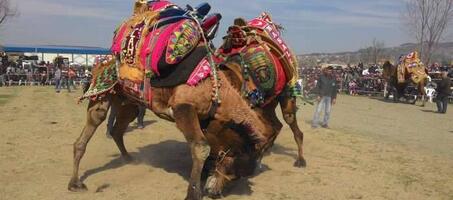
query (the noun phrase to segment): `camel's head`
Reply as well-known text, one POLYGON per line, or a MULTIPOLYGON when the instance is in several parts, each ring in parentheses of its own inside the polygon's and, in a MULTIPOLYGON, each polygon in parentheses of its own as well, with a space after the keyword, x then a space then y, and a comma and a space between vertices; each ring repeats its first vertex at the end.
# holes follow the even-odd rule
POLYGON ((208 131, 207 137, 211 147, 211 161, 208 165, 209 172, 209 176, 206 182, 205 189, 210 197, 220 197, 225 186, 230 182, 241 177, 246 177, 252 175, 257 165, 257 161, 260 154, 256 149, 253 141, 246 136, 243 132, 248 131, 246 127, 227 125, 222 128, 220 124, 216 124, 216 122, 211 122, 208 131), (210 132, 217 129, 221 131, 215 132, 210 132))

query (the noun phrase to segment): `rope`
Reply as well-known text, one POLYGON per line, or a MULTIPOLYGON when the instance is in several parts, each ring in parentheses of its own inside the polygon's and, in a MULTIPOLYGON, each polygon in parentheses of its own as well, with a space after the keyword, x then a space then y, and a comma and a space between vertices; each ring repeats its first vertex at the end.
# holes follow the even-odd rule
POLYGON ((231 180, 233 179, 223 173, 221 172, 216 168, 215 171, 217 173, 221 176, 229 181, 233 181, 231 180))
MULTIPOLYGON (((217 164, 222 163, 226 156, 230 151, 231 149, 226 150, 228 151, 221 151, 218 153, 219 157, 218 162, 217 160, 217 164)), ((215 172, 217 173, 221 176, 228 180, 229 181, 230 181, 233 179, 231 178, 220 171, 218 169, 216 165, 215 172)))
POLYGON ((222 151, 219 152, 220 160, 219 158, 218 163, 222 162, 226 156, 230 151, 230 150, 229 148, 226 152, 222 151))
POLYGON ((213 83, 214 89, 214 95, 212 101, 213 99, 214 103, 220 104, 221 102, 220 96, 219 93, 219 86, 220 88, 219 82, 217 69, 213 59, 212 49, 209 47, 208 42, 204 34, 204 32, 199 21, 198 21, 196 16, 195 16, 189 11, 186 13, 196 22, 198 30, 202 33, 201 36, 204 42, 204 45, 207 51, 207 58, 211 68, 213 80, 214 84, 213 83))

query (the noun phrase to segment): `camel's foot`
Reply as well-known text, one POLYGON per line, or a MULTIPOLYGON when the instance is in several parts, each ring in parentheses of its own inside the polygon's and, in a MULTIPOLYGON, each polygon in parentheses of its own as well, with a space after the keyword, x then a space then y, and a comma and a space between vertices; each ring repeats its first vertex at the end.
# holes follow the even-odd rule
POLYGON ((190 185, 188 191, 188 193, 185 199, 186 200, 202 200, 203 195, 201 190, 194 185, 190 185))
POLYGON ((222 196, 221 189, 216 188, 217 186, 217 178, 215 176, 211 176, 207 179, 205 187, 206 194, 207 194, 209 198, 213 199, 217 199, 222 198, 222 196))
POLYGON ((302 168, 306 167, 307 164, 305 159, 303 158, 299 159, 297 159, 294 164, 294 167, 302 168))
POLYGON ((85 184, 81 181, 77 179, 78 180, 71 180, 68 185, 68 190, 74 192, 83 192, 88 190, 85 184))
POLYGON ((262 160, 258 160, 256 164, 256 166, 254 170, 252 175, 256 175, 261 173, 265 171, 265 168, 261 161, 262 160))

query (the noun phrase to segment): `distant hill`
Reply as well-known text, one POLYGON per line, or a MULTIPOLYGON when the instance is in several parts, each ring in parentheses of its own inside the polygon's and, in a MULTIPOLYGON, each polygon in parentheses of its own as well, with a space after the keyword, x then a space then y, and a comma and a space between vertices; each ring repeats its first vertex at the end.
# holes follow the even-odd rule
MULTIPOLYGON (((314 53, 299 55, 298 57, 302 66, 311 66, 318 65, 322 63, 349 64, 354 65, 360 62, 368 63, 372 63, 374 59, 370 59, 369 52, 367 49, 362 49, 352 52, 323 53, 314 53)), ((417 44, 413 43, 404 43, 399 46, 395 47, 391 47, 383 48, 379 61, 379 62, 383 62, 387 60, 395 61, 400 55, 408 53, 417 49, 417 44)), ((445 42, 439 44, 433 56, 433 62, 437 62, 445 64, 450 64, 453 60, 453 42, 445 42)))

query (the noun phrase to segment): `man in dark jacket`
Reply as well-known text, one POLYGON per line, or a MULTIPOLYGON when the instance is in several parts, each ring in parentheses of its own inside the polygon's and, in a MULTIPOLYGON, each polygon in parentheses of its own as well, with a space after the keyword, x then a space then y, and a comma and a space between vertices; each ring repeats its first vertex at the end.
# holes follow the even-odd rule
POLYGON ((437 102, 438 113, 446 114, 448 103, 448 99, 451 94, 451 81, 449 77, 448 78, 448 73, 444 68, 444 70, 442 73, 442 78, 440 82, 437 85, 436 91, 437 91, 437 102))
POLYGON ((323 74, 318 78, 316 88, 315 90, 318 95, 317 100, 317 104, 314 116, 312 123, 312 128, 318 128, 320 121, 319 123, 321 113, 324 108, 324 117, 321 126, 324 128, 328 128, 328 124, 330 116, 331 110, 331 106, 336 103, 337 92, 338 88, 336 80, 333 74, 333 68, 330 66, 323 70, 323 74))
POLYGON ((451 78, 453 78, 453 65, 451 65, 448 72, 448 76, 451 78))

